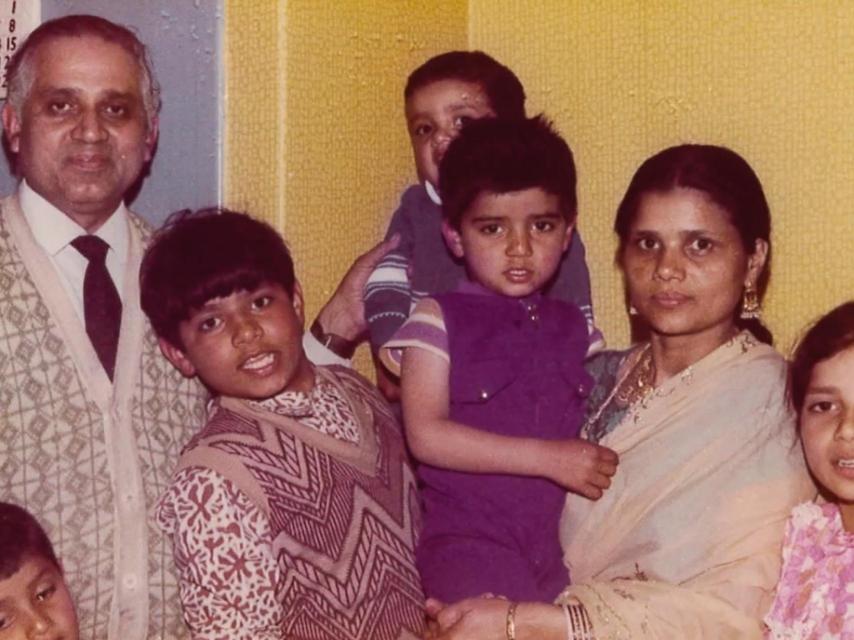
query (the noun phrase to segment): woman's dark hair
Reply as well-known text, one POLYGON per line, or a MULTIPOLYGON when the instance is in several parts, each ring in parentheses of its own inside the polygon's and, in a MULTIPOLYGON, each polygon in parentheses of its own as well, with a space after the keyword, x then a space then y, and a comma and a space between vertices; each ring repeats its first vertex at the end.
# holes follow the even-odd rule
POLYGON ((791 404, 797 413, 801 412, 814 367, 819 363, 830 358, 843 351, 854 346, 854 299, 837 307, 818 320, 807 332, 796 347, 789 371, 788 393, 791 404))
POLYGON ((9 503, 0 503, 0 580, 7 579, 16 573, 26 559, 41 558, 47 560, 61 572, 61 568, 49 539, 45 532, 36 519, 25 509, 17 505, 9 503))
POLYGON ((484 52, 478 51, 450 51, 432 57, 416 69, 409 75, 404 91, 404 100, 409 100, 416 91, 432 83, 445 80, 455 80, 473 83, 481 86, 488 99, 491 108, 499 118, 509 118, 516 119, 525 117, 525 94, 523 86, 517 76, 509 69, 484 52))
MULTIPOLYGON (((747 162, 737 153, 727 148, 713 145, 686 144, 668 148, 647 159, 636 172, 618 208, 614 228, 620 239, 619 256, 623 253, 642 198, 649 193, 664 193, 680 187, 701 191, 729 214, 729 220, 738 231, 745 251, 751 256, 755 251, 756 241, 761 239, 768 243, 768 252, 765 266, 756 284, 760 301, 764 295, 768 282, 771 260, 771 230, 770 211, 760 180, 747 162)), ((740 308, 736 310, 736 324, 739 328, 748 329, 760 340, 769 344, 773 343, 773 334, 757 319, 741 319, 740 308)))
POLYGON ((141 305, 157 335, 178 348, 183 348, 178 326, 211 299, 226 296, 241 290, 252 291, 265 282, 281 285, 289 296, 293 296, 295 279, 293 262, 283 239, 272 227, 243 213, 220 208, 205 208, 197 211, 183 210, 172 214, 155 236, 144 256, 140 271, 141 305))
POLYGON ((576 173, 572 150, 543 115, 529 119, 507 120, 486 117, 468 124, 450 145, 441 162, 439 186, 442 197, 442 214, 452 227, 459 229, 463 215, 482 192, 502 194, 536 187, 557 197, 561 214, 570 224, 575 220, 577 210, 576 173))

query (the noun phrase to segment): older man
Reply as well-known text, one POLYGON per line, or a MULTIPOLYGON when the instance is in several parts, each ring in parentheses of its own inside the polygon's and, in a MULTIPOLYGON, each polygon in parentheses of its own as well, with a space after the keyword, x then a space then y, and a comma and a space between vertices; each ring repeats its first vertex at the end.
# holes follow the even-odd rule
MULTIPOLYGON (((27 505, 46 526, 58 551, 78 607, 82 638, 126 640, 185 637, 169 545, 147 515, 165 486, 183 445, 202 422, 205 393, 194 381, 183 378, 159 353, 157 342, 139 307, 138 277, 140 258, 151 231, 124 205, 124 197, 150 159, 157 136, 158 87, 151 70, 145 46, 129 30, 94 16, 70 16, 41 24, 16 53, 8 69, 9 97, 2 113, 6 139, 21 180, 17 192, 0 203, 0 498, 27 505)), ((369 267, 387 247, 380 247, 356 265, 324 312, 324 324, 349 339, 362 328, 362 318, 352 312, 369 267)), ((318 324, 315 334, 329 337, 318 324)))
POLYGON ((47 527, 61 557, 69 584, 77 600, 82 638, 172 638, 184 635, 169 546, 145 515, 165 486, 180 449, 203 416, 204 390, 174 371, 158 352, 157 343, 138 306, 138 268, 149 229, 123 205, 124 194, 140 176, 156 142, 159 97, 144 47, 130 31, 94 16, 74 16, 45 23, 30 35, 9 66, 9 97, 2 114, 6 138, 22 181, 16 194, 0 202, 0 408, 3 423, 0 450, 3 498, 26 504, 47 527))

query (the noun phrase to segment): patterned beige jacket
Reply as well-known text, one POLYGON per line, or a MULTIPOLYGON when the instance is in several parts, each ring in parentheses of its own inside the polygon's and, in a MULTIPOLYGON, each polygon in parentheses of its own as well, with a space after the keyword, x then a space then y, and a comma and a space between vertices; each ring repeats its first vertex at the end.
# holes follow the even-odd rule
POLYGON ((182 447, 203 421, 205 393, 196 382, 182 378, 160 354, 154 335, 139 306, 138 272, 142 253, 151 231, 136 215, 130 215, 130 246, 124 284, 125 295, 115 383, 109 381, 48 257, 36 243, 15 196, 0 201, 0 456, 0 500, 16 502, 31 510, 46 528, 61 559, 71 591, 76 598, 82 639, 134 640, 185 637, 170 546, 153 524, 150 512, 159 494, 164 491, 182 447))

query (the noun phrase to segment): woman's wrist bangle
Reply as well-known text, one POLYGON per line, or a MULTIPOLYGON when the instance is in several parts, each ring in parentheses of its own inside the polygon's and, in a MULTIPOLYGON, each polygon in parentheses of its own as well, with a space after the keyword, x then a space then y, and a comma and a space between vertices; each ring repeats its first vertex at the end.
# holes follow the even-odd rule
POLYGON ((566 625, 566 636, 567 640, 574 640, 574 636, 570 614, 569 609, 569 605, 563 604, 561 607, 564 614, 565 621, 566 625))
POLYGON ((518 604, 515 602, 511 602, 507 611, 505 631, 507 640, 516 640, 515 618, 515 614, 518 604))
POLYGON ((567 626, 567 640, 596 640, 591 620, 584 605, 580 604, 564 604, 562 607, 567 626))

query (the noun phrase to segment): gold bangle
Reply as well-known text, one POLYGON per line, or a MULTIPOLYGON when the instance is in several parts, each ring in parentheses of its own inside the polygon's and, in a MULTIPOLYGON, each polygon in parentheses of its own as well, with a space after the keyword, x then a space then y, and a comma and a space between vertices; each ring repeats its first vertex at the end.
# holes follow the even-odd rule
POLYGON ((506 619, 506 628, 505 626, 507 640, 516 640, 515 618, 515 614, 518 604, 515 602, 511 602, 508 609, 506 619))

